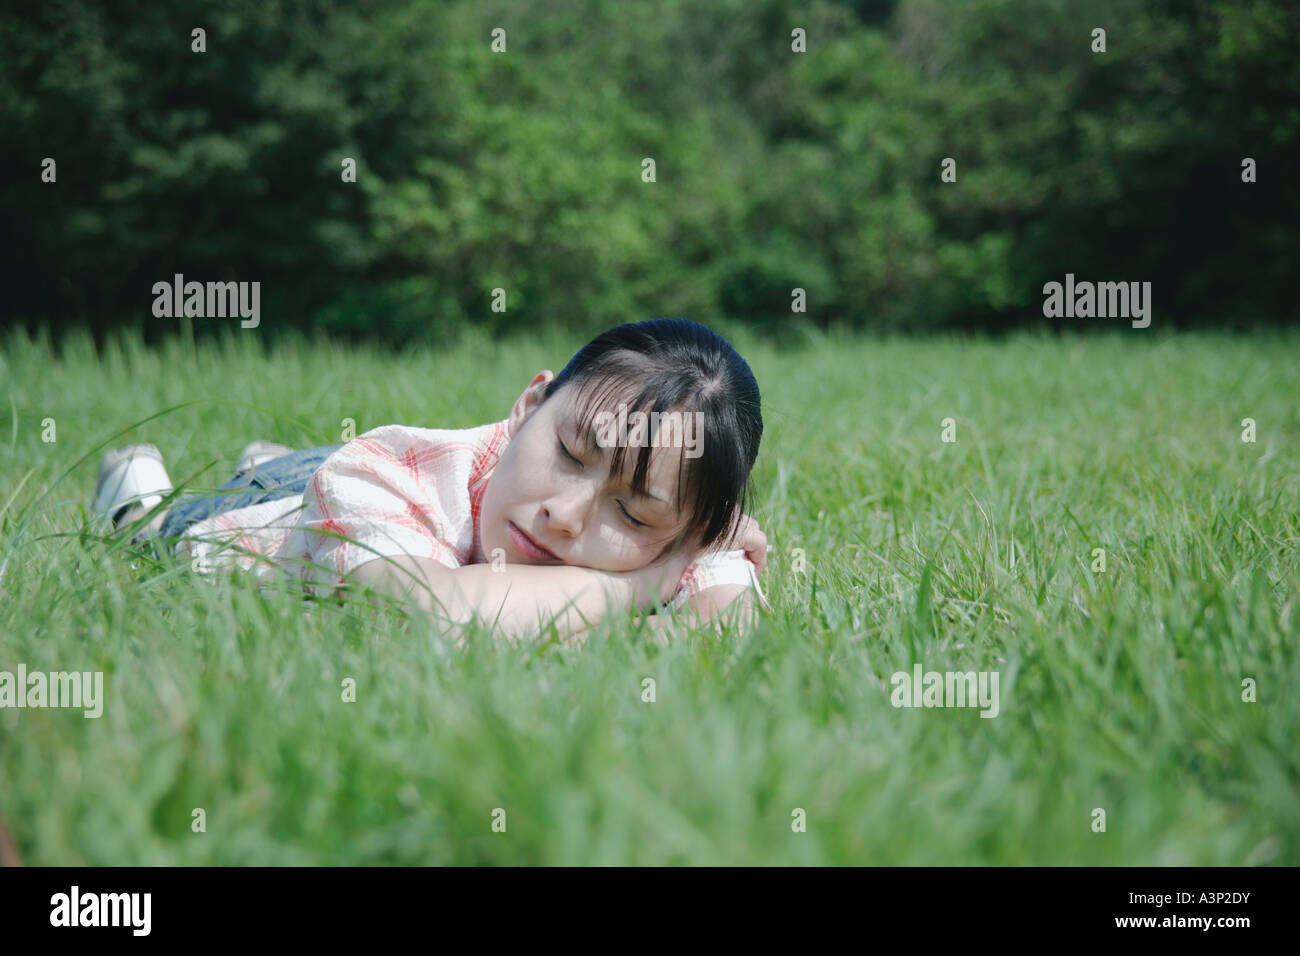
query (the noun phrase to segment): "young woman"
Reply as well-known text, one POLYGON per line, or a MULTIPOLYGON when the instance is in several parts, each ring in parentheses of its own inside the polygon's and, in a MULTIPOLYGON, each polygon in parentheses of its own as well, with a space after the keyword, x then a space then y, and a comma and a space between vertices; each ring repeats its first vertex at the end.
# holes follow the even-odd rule
MULTIPOLYGON (((478 616, 510 634, 533 633, 550 620, 565 637, 578 634, 609 614, 688 607, 707 618, 737 611, 744 626, 754 623, 757 604, 767 605, 756 576, 765 565, 766 537, 744 511, 763 427, 759 390, 749 366, 720 335, 685 319, 658 319, 611 328, 581 348, 557 377, 547 369, 533 377, 503 421, 458 431, 388 424, 346 443, 259 459, 251 445, 240 472, 214 496, 183 498, 139 536, 169 540, 201 573, 235 565, 267 578, 290 572, 316 597, 332 597, 356 584, 412 601, 422 609, 460 623, 478 616)), ((105 456, 98 495, 101 513, 128 525, 172 488, 156 448, 134 445, 105 456)))

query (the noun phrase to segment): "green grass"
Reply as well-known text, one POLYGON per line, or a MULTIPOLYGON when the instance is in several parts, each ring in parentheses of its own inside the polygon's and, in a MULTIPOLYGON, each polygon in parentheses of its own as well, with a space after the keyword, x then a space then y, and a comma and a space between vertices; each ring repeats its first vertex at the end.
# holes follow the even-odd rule
POLYGON ((338 440, 342 420, 463 428, 501 419, 535 370, 561 367, 581 341, 551 337, 396 356, 287 339, 268 350, 252 329, 195 349, 179 338, 152 352, 123 336, 98 357, 87 339, 72 339, 57 355, 43 339, 5 341, 0 468, 0 670, 104 670, 107 702, 98 721, 69 710, 0 710, 0 814, 27 864, 722 863, 755 864, 1294 864, 1300 861, 1300 668, 1296 652, 1300 479, 1300 336, 1171 336, 1126 330, 1099 338, 863 341, 809 334, 804 345, 775 348, 737 337, 764 390, 766 431, 759 460, 755 514, 774 545, 764 583, 775 612, 741 645, 696 633, 661 647, 623 621, 601 628, 582 649, 473 642, 462 654, 427 625, 363 604, 318 607, 308 616, 288 593, 264 598, 244 575, 202 582, 183 565, 169 571, 84 530, 101 451, 138 439, 160 445, 173 476, 211 487, 228 478, 240 447, 259 436, 302 447, 338 440), (889 676, 920 661, 929 670, 998 670, 1002 712, 991 720, 970 709, 894 709, 889 676), (1241 442, 1241 419, 1257 420, 1258 442, 1241 442), (957 443, 939 440, 945 417, 957 420, 957 443), (1242 679, 1257 681, 1258 702, 1242 702, 1242 679), (206 833, 191 832, 194 807, 206 810, 206 833), (341 700, 343 678, 356 679, 356 703, 341 700), (1107 550, 1107 571, 1089 569, 1096 547, 1107 550), (656 702, 641 702, 643 679, 656 680, 656 702), (793 809, 806 810, 807 832, 792 832, 793 809), (1106 810, 1106 833, 1092 831, 1093 808, 1106 810), (506 832, 492 832, 493 808, 506 810, 506 832), (42 442, 43 419, 55 419, 57 442, 42 442), (118 436, 127 425, 200 398, 118 436))

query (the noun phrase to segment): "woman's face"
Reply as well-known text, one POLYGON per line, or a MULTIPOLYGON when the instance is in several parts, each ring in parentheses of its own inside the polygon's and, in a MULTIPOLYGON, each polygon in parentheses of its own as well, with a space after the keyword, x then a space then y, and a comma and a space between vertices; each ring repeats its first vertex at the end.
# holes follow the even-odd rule
POLYGON ((510 440, 489 479, 480 509, 480 544, 489 562, 500 547, 507 564, 564 564, 614 572, 637 570, 656 560, 685 523, 674 507, 682 448, 653 448, 647 475, 647 490, 657 501, 635 495, 630 484, 638 452, 631 448, 625 453, 623 476, 608 474, 614 449, 597 447, 594 436, 579 436, 568 386, 542 405, 542 393, 555 376, 547 369, 537 374, 515 403, 508 422, 510 440), (538 545, 550 554, 534 550, 538 545))

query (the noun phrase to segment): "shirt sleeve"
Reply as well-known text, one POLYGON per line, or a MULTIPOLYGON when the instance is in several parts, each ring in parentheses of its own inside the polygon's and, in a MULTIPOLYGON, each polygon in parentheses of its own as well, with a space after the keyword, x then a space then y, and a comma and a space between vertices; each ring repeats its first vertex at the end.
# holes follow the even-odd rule
POLYGON ((429 558, 453 569, 468 563, 468 550, 458 544, 469 509, 467 486, 471 460, 456 447, 420 438, 421 430, 398 426, 383 426, 357 437, 326 459, 313 475, 303 495, 303 511, 286 550, 302 554, 312 570, 303 569, 303 578, 315 577, 317 593, 327 597, 352 570, 373 559, 401 555, 429 558))
POLYGON ((678 590, 668 605, 670 610, 676 611, 686 604, 691 598, 709 588, 720 585, 737 584, 754 588, 761 604, 767 611, 771 609, 758 581, 757 568, 747 557, 743 549, 713 552, 704 555, 687 567, 678 590))

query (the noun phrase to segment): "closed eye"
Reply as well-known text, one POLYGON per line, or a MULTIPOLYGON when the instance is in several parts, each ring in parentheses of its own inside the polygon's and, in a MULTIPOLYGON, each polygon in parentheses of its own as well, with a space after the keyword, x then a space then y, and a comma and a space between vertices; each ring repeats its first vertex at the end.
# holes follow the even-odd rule
POLYGON ((618 502, 619 509, 622 513, 635 527, 639 528, 646 527, 646 523, 640 521, 630 515, 626 510, 622 503, 623 502, 618 502))
MULTIPOLYGON (((617 502, 619 510, 626 520, 631 523, 634 528, 640 529, 648 526, 647 523, 638 520, 629 513, 621 502, 617 502)), ((557 444, 560 451, 565 457, 580 467, 582 466, 581 461, 571 454, 561 439, 557 438, 557 444)))
POLYGON ((571 454, 564 444, 562 440, 557 439, 558 447, 563 455, 576 464, 581 465, 581 462, 576 457, 571 454))

